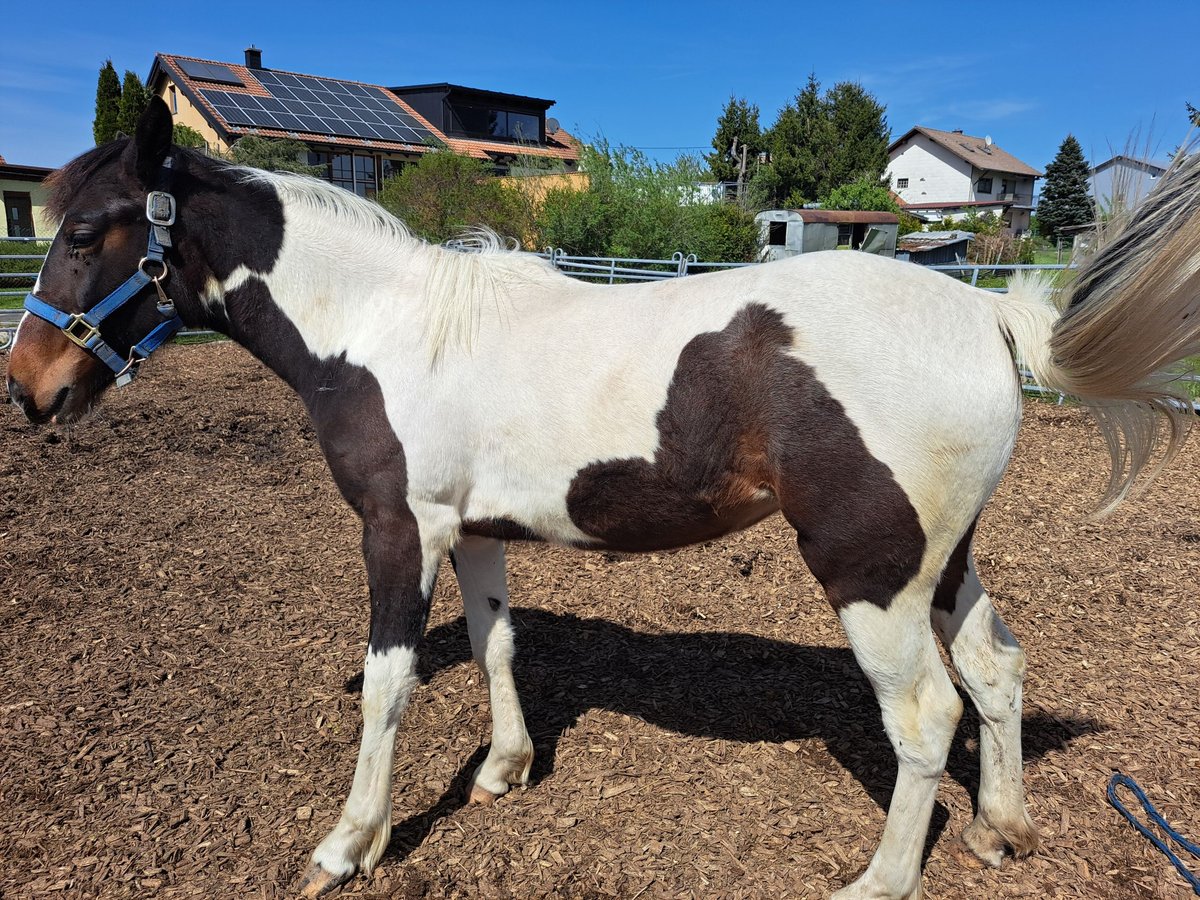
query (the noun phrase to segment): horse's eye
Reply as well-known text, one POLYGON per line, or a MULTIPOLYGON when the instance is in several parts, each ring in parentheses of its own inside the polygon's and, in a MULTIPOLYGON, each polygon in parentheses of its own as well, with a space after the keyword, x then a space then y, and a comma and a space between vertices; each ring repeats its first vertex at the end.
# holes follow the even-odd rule
POLYGON ((98 236, 98 232, 88 229, 81 229, 71 233, 69 237, 69 247, 73 250, 83 249, 95 243, 98 236))

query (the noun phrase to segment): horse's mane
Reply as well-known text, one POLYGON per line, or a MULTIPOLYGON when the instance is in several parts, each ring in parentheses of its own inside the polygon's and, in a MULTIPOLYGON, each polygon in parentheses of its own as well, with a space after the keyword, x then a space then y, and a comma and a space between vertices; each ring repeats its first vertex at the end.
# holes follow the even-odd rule
POLYGON ((72 200, 88 180, 100 169, 114 162, 124 151, 129 141, 127 137, 106 143, 86 152, 52 173, 45 179, 44 184, 48 191, 48 197, 45 207, 47 215, 57 223, 61 222, 72 200))
POLYGON ((297 174, 241 168, 242 179, 268 183, 286 204, 302 205, 314 212, 338 219, 340 224, 360 232, 384 253, 395 253, 397 260, 421 258, 428 270, 424 281, 425 336, 432 360, 436 361, 451 343, 469 352, 478 329, 485 303, 494 303, 499 309, 512 286, 561 276, 546 261, 520 252, 491 229, 480 227, 469 229, 458 241, 459 250, 433 245, 414 235, 401 220, 376 203, 323 180, 297 174))
MULTIPOLYGON (((247 168, 191 150, 175 147, 172 152, 185 160, 189 170, 220 169, 242 181, 268 184, 285 204, 301 205, 316 213, 339 220, 339 224, 362 234, 384 253, 394 254, 397 260, 422 258, 428 270, 424 281, 425 335, 431 356, 435 361, 450 344, 470 350, 486 303, 502 304, 511 286, 561 277, 547 262, 517 251, 489 228, 471 228, 459 241, 460 251, 432 245, 413 234, 403 222, 376 203, 330 183, 304 175, 247 168)), ((48 212, 60 222, 73 197, 96 172, 119 159, 130 139, 121 137, 83 154, 48 177, 48 212)))

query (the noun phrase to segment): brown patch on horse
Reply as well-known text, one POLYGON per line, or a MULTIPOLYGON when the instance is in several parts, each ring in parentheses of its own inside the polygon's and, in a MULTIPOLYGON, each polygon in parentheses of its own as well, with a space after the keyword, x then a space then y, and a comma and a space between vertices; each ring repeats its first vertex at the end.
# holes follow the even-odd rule
POLYGON ((626 551, 665 549, 709 539, 749 525, 780 507, 797 532, 800 550, 835 606, 861 600, 884 606, 918 572, 926 541, 915 509, 886 466, 870 454, 853 422, 808 366, 791 356, 794 336, 779 312, 757 303, 743 307, 722 331, 697 334, 681 352, 663 409, 658 413, 659 446, 653 461, 637 458, 592 462, 577 474, 568 490, 567 507, 574 524, 604 547, 626 551))
POLYGON ((971 524, 951 554, 934 593, 933 607, 952 615, 955 609, 958 591, 965 582, 969 561, 971 544, 978 520, 976 518, 971 524))
POLYGON ((57 327, 31 316, 21 324, 18 341, 10 354, 7 375, 9 390, 14 402, 20 403, 32 421, 46 421, 66 397, 64 391, 82 382, 93 366, 89 354, 68 340, 57 327))
POLYGON ((506 541, 519 541, 542 542, 544 538, 525 525, 508 518, 492 518, 488 519, 464 521, 461 526, 461 533, 466 536, 484 537, 506 541))

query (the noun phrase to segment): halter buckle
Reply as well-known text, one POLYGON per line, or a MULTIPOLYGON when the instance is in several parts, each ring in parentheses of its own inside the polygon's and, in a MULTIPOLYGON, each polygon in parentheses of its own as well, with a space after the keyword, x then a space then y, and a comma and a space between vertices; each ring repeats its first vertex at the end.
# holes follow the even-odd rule
POLYGON ((99 328, 86 320, 82 314, 73 314, 67 324, 60 329, 67 338, 85 350, 90 350, 89 343, 100 334, 99 328))
POLYGON ((164 191, 150 191, 147 197, 146 206, 146 217, 152 225, 167 227, 174 224, 176 217, 176 201, 173 195, 164 191))

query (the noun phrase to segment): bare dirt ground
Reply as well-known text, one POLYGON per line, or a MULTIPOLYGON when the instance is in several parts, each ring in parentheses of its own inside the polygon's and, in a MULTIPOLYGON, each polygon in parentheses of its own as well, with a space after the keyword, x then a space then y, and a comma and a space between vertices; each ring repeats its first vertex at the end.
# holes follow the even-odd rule
MULTIPOLYGON (((283 897, 337 814, 352 777, 360 720, 353 680, 360 668, 368 621, 357 522, 334 490, 301 406, 275 378, 231 344, 174 349, 72 434, 29 428, 10 405, 0 408, 0 895, 7 897, 283 897)), ((874 699, 782 521, 776 517, 743 534, 679 552, 632 559, 521 545, 510 546, 511 588, 520 643, 517 676, 537 754, 533 784, 486 809, 461 805, 466 776, 484 756, 490 718, 451 576, 440 579, 419 688, 403 726, 396 758, 394 838, 373 880, 355 879, 345 893, 373 897, 822 897, 863 870, 880 836, 895 766, 874 699)), ((1182 898, 1193 895, 1169 865, 1104 802, 1104 784, 1116 768, 1135 775, 1168 818, 1195 839, 1200 830, 1200 441, 1146 497, 1099 526, 1083 522, 1105 471, 1098 435, 1079 411, 1030 403, 1014 464, 977 533, 980 571, 1029 658, 1024 727, 1027 785, 1044 846, 1032 859, 984 870, 960 846, 977 780, 977 721, 964 717, 935 810, 924 880, 928 897, 1182 898)))

